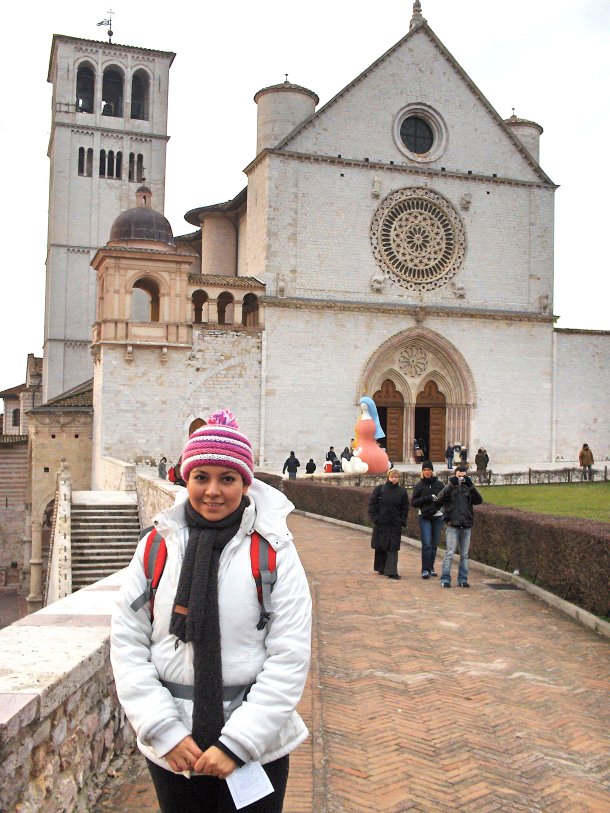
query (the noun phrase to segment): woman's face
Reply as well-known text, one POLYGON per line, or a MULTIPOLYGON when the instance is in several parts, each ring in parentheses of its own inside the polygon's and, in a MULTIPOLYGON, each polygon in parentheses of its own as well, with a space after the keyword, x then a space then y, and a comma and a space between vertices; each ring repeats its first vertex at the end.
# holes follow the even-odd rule
POLYGON ((399 482, 400 476, 398 472, 391 472, 388 476, 388 481, 391 483, 396 484, 399 482))
POLYGON ((190 502, 195 511, 208 520, 215 521, 223 519, 235 511, 239 507, 242 497, 248 492, 248 486, 244 484, 241 475, 233 469, 216 466, 201 466, 191 470, 186 486, 190 502))

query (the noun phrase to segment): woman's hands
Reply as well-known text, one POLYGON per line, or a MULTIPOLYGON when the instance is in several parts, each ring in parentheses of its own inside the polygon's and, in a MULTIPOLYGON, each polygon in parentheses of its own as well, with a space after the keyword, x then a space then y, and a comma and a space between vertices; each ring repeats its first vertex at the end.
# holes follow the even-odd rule
POLYGON ((213 776, 224 780, 237 766, 234 760, 215 746, 211 746, 203 753, 191 736, 187 736, 164 756, 171 769, 177 772, 192 770, 197 773, 213 776))
POLYGON ((234 771, 237 766, 234 760, 223 751, 215 746, 210 746, 201 756, 194 767, 194 771, 198 773, 214 776, 220 779, 225 779, 234 771))
POLYGON ((173 771, 180 772, 193 769, 194 766, 201 757, 203 753, 191 736, 187 736, 182 740, 172 749, 168 753, 164 755, 170 767, 173 771))

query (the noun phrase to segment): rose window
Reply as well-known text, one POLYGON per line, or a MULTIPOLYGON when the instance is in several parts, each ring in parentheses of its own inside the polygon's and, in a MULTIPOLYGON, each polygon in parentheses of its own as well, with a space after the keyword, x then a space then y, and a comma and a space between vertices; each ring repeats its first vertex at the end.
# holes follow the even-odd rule
POLYGON ((419 346, 413 345, 403 349, 399 355, 398 364, 401 370, 408 376, 413 377, 417 377, 423 374, 427 368, 428 364, 428 360, 426 352, 419 346))
POLYGON ((386 198, 376 211, 371 226, 371 240, 374 256, 379 266, 394 282, 410 290, 431 290, 443 286, 456 274, 463 262, 465 251, 465 234, 460 218, 449 202, 439 195, 426 189, 410 188, 393 193, 386 198))

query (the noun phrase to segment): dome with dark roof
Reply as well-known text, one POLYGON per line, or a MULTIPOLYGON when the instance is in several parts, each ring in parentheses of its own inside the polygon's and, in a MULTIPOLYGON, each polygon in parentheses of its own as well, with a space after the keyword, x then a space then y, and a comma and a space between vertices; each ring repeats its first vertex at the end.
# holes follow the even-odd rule
POLYGON ((152 195, 151 191, 148 187, 140 186, 136 193, 136 207, 126 210, 115 219, 111 229, 109 243, 139 241, 145 241, 161 243, 171 246, 175 246, 173 234, 169 221, 159 212, 152 209, 151 201, 152 195))

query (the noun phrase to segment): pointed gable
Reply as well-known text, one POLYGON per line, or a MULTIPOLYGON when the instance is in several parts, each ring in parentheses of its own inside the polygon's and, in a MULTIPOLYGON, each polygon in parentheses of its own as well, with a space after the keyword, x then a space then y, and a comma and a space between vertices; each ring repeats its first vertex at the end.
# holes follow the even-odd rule
POLYGON ((552 182, 468 76, 428 26, 423 23, 414 28, 310 118, 277 145, 276 149, 316 155, 337 156, 347 159, 424 167, 443 168, 448 172, 465 172, 548 184, 552 182), (431 161, 413 160, 399 138, 400 120, 418 107, 428 112, 437 124, 435 135, 437 149, 430 152, 431 161))

